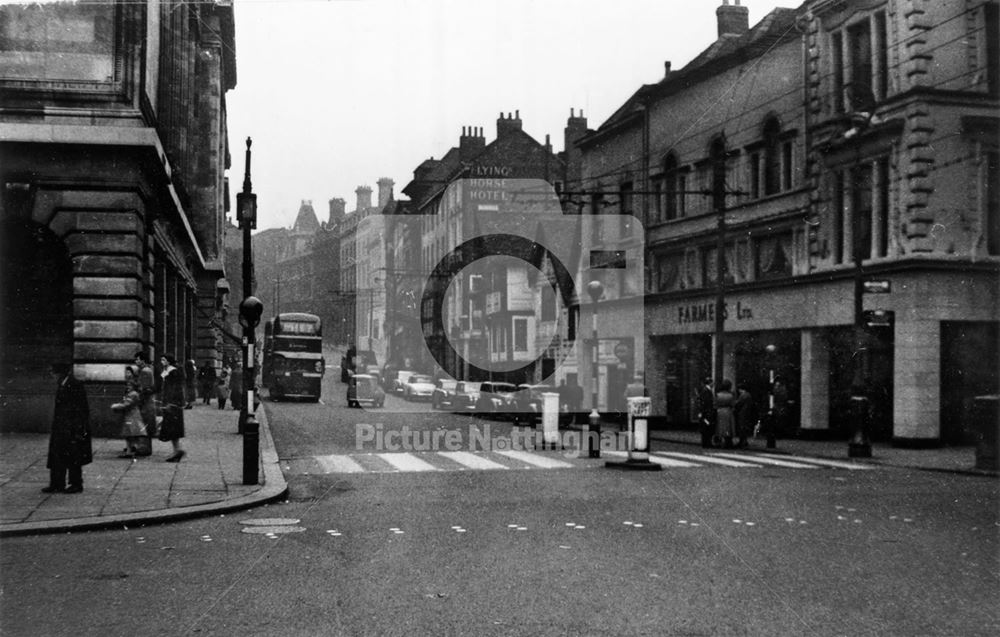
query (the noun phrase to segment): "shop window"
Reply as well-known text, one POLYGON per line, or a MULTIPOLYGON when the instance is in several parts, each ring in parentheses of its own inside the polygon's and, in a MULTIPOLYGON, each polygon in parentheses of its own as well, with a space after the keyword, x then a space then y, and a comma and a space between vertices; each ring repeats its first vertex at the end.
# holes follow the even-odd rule
MULTIPOLYGON (((717 282, 718 263, 717 258, 717 250, 714 246, 703 250, 703 278, 705 286, 715 285, 717 282)), ((727 284, 734 282, 731 260, 732 261, 733 246, 728 244, 725 248, 723 263, 722 262, 724 279, 727 284)))

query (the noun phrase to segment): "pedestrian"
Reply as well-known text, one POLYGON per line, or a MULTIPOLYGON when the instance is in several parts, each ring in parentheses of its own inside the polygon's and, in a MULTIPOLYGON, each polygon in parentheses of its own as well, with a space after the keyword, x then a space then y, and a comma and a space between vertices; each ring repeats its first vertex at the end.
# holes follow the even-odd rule
POLYGON ((713 446, 721 445, 727 449, 732 449, 735 426, 734 407, 735 397, 732 391, 732 382, 728 379, 723 379, 715 396, 716 422, 715 438, 713 440, 713 446))
POLYGON ((716 418, 715 395, 712 389, 712 379, 709 377, 705 377, 696 397, 697 398, 699 430, 701 434, 701 444, 703 448, 712 448, 712 439, 715 429, 716 418))
POLYGON ((224 409, 228 398, 229 390, 230 369, 228 362, 224 361, 217 379, 216 394, 217 392, 218 406, 219 410, 224 409))
POLYGON ((165 461, 170 462, 178 462, 187 454, 180 448, 180 440, 184 435, 184 416, 183 412, 184 398, 184 382, 182 370, 176 367, 174 357, 165 353, 161 358, 162 373, 161 396, 162 411, 163 415, 158 435, 158 440, 172 443, 173 453, 165 461))
POLYGON ((185 409, 192 409, 195 399, 196 401, 197 368, 194 360, 188 359, 185 363, 185 384, 186 400, 185 409))
POLYGON ((47 465, 50 471, 49 485, 41 490, 46 493, 78 493, 83 491, 82 467, 92 461, 92 447, 89 417, 89 407, 85 389, 82 383, 73 376, 71 363, 55 363, 51 365, 50 372, 57 385, 54 403, 54 410, 48 450, 47 465))
POLYGON ((775 438, 788 435, 790 413, 788 392, 784 380, 780 377, 776 377, 773 384, 772 394, 774 403, 773 410, 772 424, 773 430, 771 435, 775 438))
POLYGON ((134 355, 135 375, 137 383, 137 388, 140 398, 140 410, 147 433, 135 442, 136 456, 149 456, 152 452, 152 438, 157 432, 155 396, 157 390, 153 368, 149 363, 149 357, 141 350, 134 355))
POLYGON ((148 434, 140 408, 141 398, 138 387, 137 370, 132 366, 126 366, 124 371, 125 389, 122 401, 111 405, 112 410, 120 413, 121 425, 121 434, 126 444, 125 450, 119 454, 119 458, 135 459, 141 444, 141 439, 146 438, 148 434))
POLYGON ((758 414, 756 404, 745 384, 741 382, 738 384, 734 408, 736 431, 738 438, 738 447, 745 450, 748 446, 748 437, 753 434, 758 422, 758 414))
POLYGON ((243 371, 242 366, 237 363, 231 368, 229 384, 230 389, 229 393, 230 401, 234 410, 241 410, 243 405, 243 371))
POLYGON ((201 396, 204 404, 210 404, 211 394, 215 391, 216 379, 216 373, 213 365, 206 361, 198 372, 198 379, 200 386, 201 396))

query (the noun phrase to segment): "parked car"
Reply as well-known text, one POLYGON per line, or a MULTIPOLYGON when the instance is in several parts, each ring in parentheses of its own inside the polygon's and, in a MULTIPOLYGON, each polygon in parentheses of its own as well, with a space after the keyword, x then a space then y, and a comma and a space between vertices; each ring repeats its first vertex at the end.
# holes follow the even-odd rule
POLYGON ((511 383, 501 382, 482 382, 476 406, 477 413, 487 413, 499 415, 503 415, 511 412, 513 407, 513 396, 517 389, 515 385, 511 383))
POLYGON ((374 376, 367 374, 354 374, 349 377, 347 384, 347 403, 349 407, 358 407, 365 405, 379 407, 384 406, 385 397, 385 393, 378 383, 374 376))
MULTIPOLYGON (((530 425, 541 415, 543 406, 543 393, 558 393, 556 388, 550 385, 538 385, 522 384, 517 386, 517 391, 514 395, 512 410, 515 421, 520 421, 530 425)), ((557 402, 557 410, 561 407, 557 402)))
POLYGON ((396 394, 402 394, 404 390, 404 386, 409 377, 416 374, 417 372, 410 370, 397 370, 394 377, 390 380, 391 386, 386 388, 388 390, 396 394))
POLYGON ((429 376, 421 374, 412 374, 407 380, 404 385, 403 398, 408 401, 427 400, 431 400, 435 387, 433 379, 429 376))
POLYGON ((442 409, 446 407, 453 407, 458 381, 451 379, 439 379, 432 394, 431 401, 433 409, 442 409))
POLYGON ((459 381, 456 385, 455 390, 455 394, 452 400, 452 409, 455 411, 462 411, 467 412, 475 410, 479 399, 481 383, 468 381, 459 381))

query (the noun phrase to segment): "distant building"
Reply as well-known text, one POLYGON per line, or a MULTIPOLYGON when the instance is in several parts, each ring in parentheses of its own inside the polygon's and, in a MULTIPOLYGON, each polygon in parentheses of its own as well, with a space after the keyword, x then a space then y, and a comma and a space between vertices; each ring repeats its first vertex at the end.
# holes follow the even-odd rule
POLYGON ((0 185, 2 332, 0 336, 0 420, 4 429, 48 430, 53 386, 46 373, 51 362, 72 362, 75 374, 85 382, 97 434, 118 435, 111 404, 120 398, 124 367, 141 350, 157 362, 161 354, 218 364, 221 335, 216 326, 228 310, 223 247, 228 202, 225 172, 231 163, 227 139, 225 93, 236 85, 233 3, 150 2, 56 3, 0 6, 0 185))

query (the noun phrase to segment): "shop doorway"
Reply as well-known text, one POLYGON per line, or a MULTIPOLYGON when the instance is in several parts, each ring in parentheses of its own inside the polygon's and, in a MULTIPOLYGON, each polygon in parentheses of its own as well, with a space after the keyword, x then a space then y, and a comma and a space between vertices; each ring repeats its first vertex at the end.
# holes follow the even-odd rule
POLYGON ((941 382, 940 435, 944 444, 967 444, 975 441, 970 418, 974 398, 979 395, 996 394, 1000 391, 1000 381, 997 368, 999 323, 994 322, 941 322, 941 382))
POLYGON ((788 419, 780 436, 793 436, 800 426, 801 345, 799 332, 790 331, 742 333, 734 351, 736 384, 745 386, 753 398, 761 415, 769 408, 772 379, 781 379, 784 383, 788 399, 788 419))
POLYGON ((44 432, 51 426, 52 402, 55 391, 54 383, 48 373, 53 362, 73 362, 73 312, 72 264, 64 243, 47 228, 33 223, 19 220, 7 220, 0 224, 0 253, 3 259, 0 265, 0 378, 0 430, 44 432))
MULTIPOLYGON (((867 394, 871 403, 872 419, 870 435, 874 441, 890 441, 893 434, 893 398, 894 328, 890 325, 872 326, 868 328, 869 342, 867 361, 867 369, 864 373, 867 383, 867 394)), ((844 439, 852 434, 854 425, 849 418, 849 405, 852 384, 855 376, 855 341, 853 327, 842 327, 827 332, 827 341, 830 353, 829 381, 830 401, 829 421, 831 429, 844 439)))
POLYGON ((669 428, 697 428, 697 392, 701 385, 702 378, 711 375, 711 336, 699 336, 657 339, 656 347, 666 349, 664 383, 664 392, 666 407, 666 423, 669 428))

